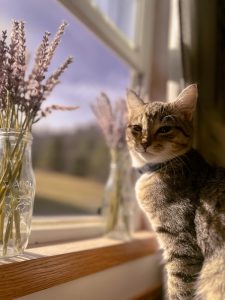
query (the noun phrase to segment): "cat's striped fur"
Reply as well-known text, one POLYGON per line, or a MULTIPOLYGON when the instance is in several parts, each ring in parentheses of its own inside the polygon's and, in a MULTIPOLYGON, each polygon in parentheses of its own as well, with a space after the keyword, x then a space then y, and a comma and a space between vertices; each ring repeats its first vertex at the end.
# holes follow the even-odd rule
POLYGON ((143 173, 136 185, 136 192, 139 203, 147 214, 153 227, 164 250, 164 255, 166 264, 168 299, 172 300, 193 299, 195 296, 203 300, 220 300, 225 299, 225 282, 225 269, 225 254, 219 249, 223 246, 225 239, 225 170, 212 168, 192 147, 193 126, 192 121, 197 99, 197 85, 191 85, 182 92, 175 101, 166 103, 154 102, 146 104, 134 93, 130 91, 127 98, 129 121, 127 132, 127 141, 134 167, 141 169, 143 173), (223 269, 223 277, 217 273, 223 269))
MULTIPOLYGON (((204 300, 225 300, 225 170, 221 168, 212 168, 208 175, 207 181, 202 188, 200 196, 200 204, 196 212, 196 216, 195 220, 198 243, 201 248, 204 258, 203 267, 198 280, 196 294, 198 295, 197 299, 204 300)), ((204 172, 203 168, 202 172, 204 172)))

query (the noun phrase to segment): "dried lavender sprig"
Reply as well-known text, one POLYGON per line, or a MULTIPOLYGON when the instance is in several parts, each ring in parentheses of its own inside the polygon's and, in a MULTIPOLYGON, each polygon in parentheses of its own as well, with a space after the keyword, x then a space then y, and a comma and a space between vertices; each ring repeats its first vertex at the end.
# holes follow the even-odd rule
POLYGON ((0 107, 4 106, 3 105, 4 100, 6 96, 6 91, 5 89, 7 77, 6 70, 7 57, 8 47, 6 43, 7 37, 7 31, 2 31, 2 38, 0 41, 0 107))
POLYGON ((11 90, 11 94, 13 94, 15 93, 15 89, 17 89, 18 83, 17 79, 16 81, 17 70, 17 66, 16 57, 17 53, 18 37, 18 23, 17 21, 13 21, 12 24, 11 36, 11 40, 8 49, 8 56, 6 62, 6 71, 7 77, 6 88, 9 90, 11 90))
POLYGON ((36 79, 38 82, 44 79, 43 77, 43 73, 47 72, 49 66, 56 49, 60 42, 62 36, 64 32, 67 25, 67 23, 63 22, 60 26, 53 39, 51 43, 49 45, 49 38, 50 34, 49 32, 45 32, 42 42, 37 51, 35 62, 36 63, 33 70, 31 74, 31 77, 36 79))
POLYGON ((6 31, 2 31, 2 36, 0 42, 0 63, 1 69, 0 67, 0 72, 2 72, 2 65, 4 65, 6 60, 6 56, 8 49, 8 47, 6 43, 7 37, 7 31, 5 30, 6 31))
MULTIPOLYGON (((26 48, 25 41, 24 22, 22 21, 18 21, 14 20, 13 23, 11 38, 11 46, 14 57, 11 57, 11 61, 7 62, 12 65, 13 72, 11 80, 11 85, 13 86, 14 92, 13 90, 14 94, 15 101, 20 102, 20 99, 21 93, 24 88, 24 83, 23 85, 25 73, 25 52, 26 48), (14 49, 14 54, 13 52, 14 49)), ((12 87, 11 89, 11 95, 12 93, 12 87)), ((9 48, 9 53, 10 51, 10 46, 9 48)), ((10 80, 10 78, 7 79, 10 80)))
POLYGON ((21 21, 19 23, 19 28, 18 45, 18 54, 17 59, 18 65, 20 72, 20 80, 23 80, 25 76, 26 66, 26 45, 25 30, 24 25, 25 27, 25 22, 21 21))
POLYGON ((49 47, 48 52, 46 59, 46 68, 50 63, 51 61, 56 49, 60 42, 63 34, 64 34, 65 29, 68 24, 68 23, 64 21, 59 27, 49 47))
POLYGON ((79 106, 64 106, 58 105, 52 104, 54 105, 49 106, 42 110, 41 109, 40 116, 36 116, 38 117, 34 120, 33 124, 34 123, 38 122, 41 118, 42 118, 46 117, 54 111, 70 111, 79 109, 79 106))
POLYGON ((69 56, 63 64, 54 72, 53 73, 47 80, 44 87, 43 100, 45 100, 49 95, 57 84, 60 83, 59 78, 73 61, 73 57, 71 56, 69 56))
MULTIPOLYGON (((29 81, 32 81, 37 80, 35 81, 40 82, 44 79, 43 74, 47 71, 46 64, 46 58, 48 53, 49 41, 50 32, 45 32, 44 37, 43 35, 42 41, 37 50, 35 58, 35 64, 29 76, 29 81)), ((28 91, 29 89, 29 84, 28 86, 28 91)))

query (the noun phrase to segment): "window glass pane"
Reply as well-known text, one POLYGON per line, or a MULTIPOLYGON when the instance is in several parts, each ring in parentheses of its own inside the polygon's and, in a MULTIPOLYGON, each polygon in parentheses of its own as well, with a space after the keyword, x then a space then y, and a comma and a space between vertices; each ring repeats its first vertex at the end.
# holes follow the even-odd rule
POLYGON ((62 20, 66 20, 69 24, 53 59, 49 72, 50 73, 58 67, 68 55, 74 56, 74 62, 61 78, 61 84, 57 86, 46 102, 47 105, 55 104, 68 105, 78 105, 81 109, 71 112, 55 112, 35 125, 33 132, 34 137, 33 146, 33 160, 37 182, 37 192, 34 211, 34 215, 75 214, 91 214, 96 213, 101 202, 104 183, 108 175, 109 154, 91 111, 90 105, 102 91, 106 92, 111 99, 116 99, 123 96, 125 89, 129 84, 129 71, 127 66, 112 52, 99 41, 95 36, 62 6, 55 0, 42 1, 38 0, 22 0, 18 1, 10 0, 0 0, 0 30, 9 29, 12 18, 26 20, 27 45, 31 65, 33 60, 35 51, 41 41, 43 34, 46 30, 54 34, 62 20))
POLYGON ((136 21, 137 9, 138 5, 137 0, 103 0, 89 0, 92 4, 93 5, 98 7, 104 15, 105 15, 115 24, 128 39, 134 42, 135 42, 136 21))

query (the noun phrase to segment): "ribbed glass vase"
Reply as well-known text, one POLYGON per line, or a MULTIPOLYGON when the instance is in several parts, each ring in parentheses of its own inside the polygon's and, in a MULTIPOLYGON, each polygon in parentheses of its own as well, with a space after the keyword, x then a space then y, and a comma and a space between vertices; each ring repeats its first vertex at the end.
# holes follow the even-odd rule
POLYGON ((30 232, 32 216, 35 191, 35 181, 31 159, 31 150, 32 138, 31 134, 23 132, 0 130, 0 257, 9 257, 22 254, 28 243, 30 232))

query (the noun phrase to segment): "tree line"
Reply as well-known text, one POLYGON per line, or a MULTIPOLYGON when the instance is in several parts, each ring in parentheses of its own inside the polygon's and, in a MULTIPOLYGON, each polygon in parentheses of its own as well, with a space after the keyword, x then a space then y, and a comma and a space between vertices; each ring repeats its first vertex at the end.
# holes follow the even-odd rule
POLYGON ((39 168, 47 170, 55 171, 78 176, 92 178, 101 182, 105 182, 107 178, 109 170, 109 165, 110 157, 109 152, 99 128, 94 124, 82 128, 76 129, 72 132, 62 133, 39 133, 34 134, 33 147, 32 155, 34 168, 39 168))

